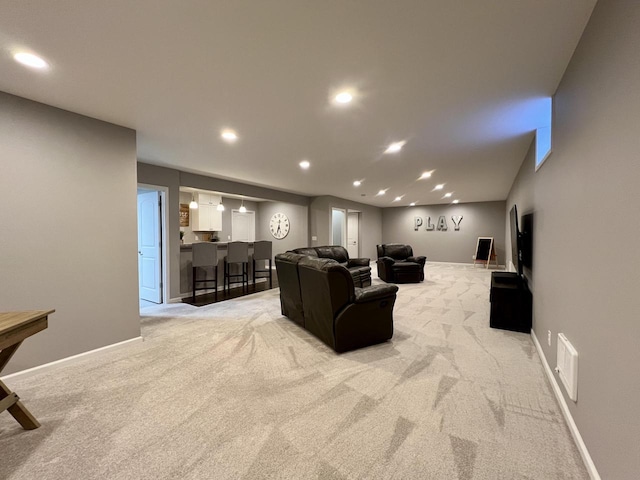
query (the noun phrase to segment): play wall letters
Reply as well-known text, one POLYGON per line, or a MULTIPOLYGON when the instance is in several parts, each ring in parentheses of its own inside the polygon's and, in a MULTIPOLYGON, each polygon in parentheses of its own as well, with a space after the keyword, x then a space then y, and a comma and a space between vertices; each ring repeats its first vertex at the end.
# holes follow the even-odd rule
MULTIPOLYGON (((428 231, 432 231, 436 230, 441 231, 447 231, 448 229, 446 218, 444 215, 440 215, 436 224, 437 225, 431 224, 431 216, 427 217, 426 224, 424 229, 428 231)), ((455 215, 450 217, 454 225, 454 230, 460 230, 460 224, 463 218, 463 215, 455 215)), ((417 231, 424 225, 423 218, 419 216, 414 216, 414 230, 417 231)))

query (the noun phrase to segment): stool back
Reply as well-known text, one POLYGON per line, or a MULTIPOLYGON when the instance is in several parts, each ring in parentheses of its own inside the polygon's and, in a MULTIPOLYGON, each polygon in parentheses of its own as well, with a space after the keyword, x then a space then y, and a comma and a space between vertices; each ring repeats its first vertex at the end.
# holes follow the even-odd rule
POLYGON ((254 244, 254 249, 253 258, 256 260, 270 260, 272 257, 272 241, 255 241, 254 244))
POLYGON ((192 263, 192 267, 201 267, 216 266, 218 262, 217 251, 217 247, 216 243, 202 242, 200 243, 194 243, 192 247, 192 252, 193 256, 192 263))
POLYGON ((248 263, 249 259, 248 254, 248 243, 246 242, 237 241, 228 243, 227 259, 227 263, 248 263))

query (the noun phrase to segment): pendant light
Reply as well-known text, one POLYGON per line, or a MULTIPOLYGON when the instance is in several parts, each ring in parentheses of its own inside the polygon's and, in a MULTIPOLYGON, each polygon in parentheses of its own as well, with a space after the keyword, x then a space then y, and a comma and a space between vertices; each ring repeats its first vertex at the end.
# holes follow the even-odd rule
POLYGON ((225 208, 222 201, 222 196, 220 202, 217 206, 217 211, 221 211, 219 212, 225 211, 225 208))
POLYGON ((192 209, 198 209, 198 204, 195 200, 195 197, 193 193, 192 194, 192 199, 189 205, 189 208, 192 209))
POLYGON ((240 207, 239 210, 240 213, 246 213, 247 211, 246 206, 245 208, 243 201, 244 201, 242 198, 242 202, 240 207))

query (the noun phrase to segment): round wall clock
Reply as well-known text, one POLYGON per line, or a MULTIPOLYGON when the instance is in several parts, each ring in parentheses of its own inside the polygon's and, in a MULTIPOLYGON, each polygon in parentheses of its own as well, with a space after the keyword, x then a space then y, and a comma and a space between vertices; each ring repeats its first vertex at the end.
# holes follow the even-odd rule
POLYGON ((285 214, 281 213, 276 213, 271 217, 270 224, 270 231, 273 237, 277 239, 282 239, 286 237, 289 232, 290 226, 289 219, 285 214))

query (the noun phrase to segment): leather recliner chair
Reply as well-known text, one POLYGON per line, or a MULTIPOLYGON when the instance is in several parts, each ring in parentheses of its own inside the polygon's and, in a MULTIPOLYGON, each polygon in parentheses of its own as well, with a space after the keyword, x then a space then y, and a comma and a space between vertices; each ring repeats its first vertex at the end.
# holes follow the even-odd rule
POLYGON ((305 328, 337 352, 343 352, 383 342, 391 338, 393 334, 393 308, 398 287, 394 285, 379 285, 355 289, 352 276, 349 271, 335 260, 306 257, 299 261, 298 266, 305 322, 305 328))
POLYGON ((410 245, 390 243, 376 246, 378 255, 377 264, 379 278, 386 282, 395 283, 418 283, 424 280, 424 268, 426 261, 426 256, 414 256, 412 248, 410 245))
POLYGON ((276 255, 275 260, 279 283, 282 313, 296 323, 308 330, 337 352, 342 352, 386 341, 393 336, 393 308, 398 287, 394 285, 380 285, 358 288, 354 286, 353 277, 347 269, 331 259, 321 259, 288 252, 276 255))
POLYGON ((317 247, 305 247, 292 250, 292 252, 309 256, 314 257, 332 259, 336 261, 347 268, 351 274, 353 278, 355 286, 362 288, 371 285, 371 270, 369 258, 349 258, 349 254, 345 248, 341 246, 321 246, 317 247))
POLYGON ((306 256, 288 252, 276 255, 275 260, 278 282, 280 291, 281 309, 281 313, 299 325, 304 327, 305 325, 298 271, 298 262, 306 256))

